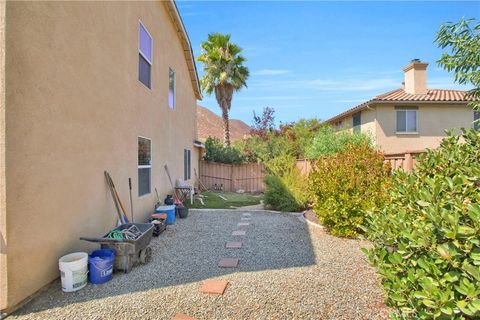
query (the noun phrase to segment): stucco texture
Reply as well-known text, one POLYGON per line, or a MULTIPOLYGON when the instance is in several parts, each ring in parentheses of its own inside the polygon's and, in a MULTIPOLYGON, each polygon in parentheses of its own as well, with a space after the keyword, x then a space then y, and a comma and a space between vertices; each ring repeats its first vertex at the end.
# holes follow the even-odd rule
MULTIPOLYGON (((183 177, 183 152, 185 148, 192 150, 192 179, 194 167, 198 170, 198 155, 193 146, 195 135, 196 100, 180 41, 163 4, 158 2, 7 2, 6 8, 6 231, 2 225, 2 237, 6 239, 6 261, 2 252, 2 279, 7 279, 7 284, 2 286, 1 309, 11 308, 59 276, 58 257, 76 251, 88 251, 97 247, 79 240, 79 236, 98 236, 112 228, 116 222, 115 208, 102 172, 108 170, 113 178, 121 198, 129 212, 128 177, 133 179, 133 205, 137 221, 144 221, 152 211, 156 200, 154 188, 158 189, 161 199, 172 191, 164 170, 165 163, 169 166, 173 180, 183 177), (137 171, 137 139, 138 135, 152 139, 152 193, 138 198, 137 171), (138 79, 138 29, 140 19, 153 38, 152 90, 145 87, 138 79), (167 102, 169 66, 176 71, 176 109, 171 111, 167 102)), ((2 224, 5 215, 2 211, 2 224)))
MULTIPOLYGON (((401 154, 410 151, 419 151, 427 148, 432 149, 436 148, 440 145, 441 141, 446 135, 445 130, 453 129, 459 134, 461 128, 471 128, 473 120, 473 110, 465 104, 460 104, 431 103, 429 104, 421 103, 419 104, 414 104, 402 105, 407 107, 418 107, 417 114, 417 132, 413 134, 401 133, 396 133, 396 112, 395 107, 401 107, 402 104, 380 104, 372 105, 361 111, 361 132, 369 134, 371 136, 379 150, 387 154, 401 154)), ((352 131, 353 120, 351 115, 341 120, 344 126, 342 130, 347 130, 352 131)))

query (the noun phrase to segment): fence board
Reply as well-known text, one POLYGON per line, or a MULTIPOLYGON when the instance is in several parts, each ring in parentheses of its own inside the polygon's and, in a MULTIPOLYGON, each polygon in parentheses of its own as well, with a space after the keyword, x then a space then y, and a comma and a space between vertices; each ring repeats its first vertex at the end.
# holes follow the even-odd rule
POLYGON ((201 160, 199 168, 199 176, 202 183, 206 185, 206 187, 212 190, 221 190, 229 192, 235 192, 239 190, 243 190, 246 192, 264 192, 264 185, 263 180, 266 174, 263 164, 258 163, 240 164, 236 165, 208 162, 201 160))

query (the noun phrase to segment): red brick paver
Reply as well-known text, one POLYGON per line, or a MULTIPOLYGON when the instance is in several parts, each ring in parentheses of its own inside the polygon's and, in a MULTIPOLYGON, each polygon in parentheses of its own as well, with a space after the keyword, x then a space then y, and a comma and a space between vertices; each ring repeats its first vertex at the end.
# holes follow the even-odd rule
POLYGON ((172 319, 173 320, 196 320, 196 318, 191 317, 182 313, 179 313, 175 315, 172 319))
POLYGON ((209 280, 205 281, 199 291, 206 294, 210 294, 223 295, 224 292, 229 282, 226 280, 209 280))
POLYGON ((218 267, 225 268, 233 268, 237 267, 239 263, 239 259, 237 258, 221 258, 218 263, 218 267))
POLYGON ((237 231, 233 231, 232 234, 234 236, 241 236, 246 235, 246 231, 242 230, 235 230, 237 231))
POLYGON ((243 245, 242 242, 227 242, 225 246, 226 248, 231 249, 240 249, 242 246, 243 245))

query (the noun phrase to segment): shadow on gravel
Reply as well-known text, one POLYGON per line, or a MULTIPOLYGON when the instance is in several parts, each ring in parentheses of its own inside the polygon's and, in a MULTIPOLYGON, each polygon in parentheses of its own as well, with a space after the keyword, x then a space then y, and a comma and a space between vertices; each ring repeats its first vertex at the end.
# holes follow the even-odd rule
POLYGON ((307 225, 292 215, 261 211, 251 211, 250 221, 241 220, 245 211, 192 211, 187 219, 179 219, 157 238, 153 238, 150 245, 153 250, 153 258, 148 264, 135 267, 129 274, 116 273, 111 281, 103 285, 89 285, 80 291, 72 293, 62 293, 59 280, 25 306, 15 312, 12 317, 30 314, 52 308, 58 308, 74 303, 143 291, 201 281, 209 278, 222 277, 227 279, 230 273, 259 271, 310 266, 316 263, 315 255, 307 225), (217 263, 220 258, 240 258, 239 268, 218 268, 217 263), (243 241, 242 249, 225 249, 226 241, 243 241), (246 230, 246 236, 232 236, 233 230, 246 230), (238 226, 238 222, 249 222, 250 226, 238 226))

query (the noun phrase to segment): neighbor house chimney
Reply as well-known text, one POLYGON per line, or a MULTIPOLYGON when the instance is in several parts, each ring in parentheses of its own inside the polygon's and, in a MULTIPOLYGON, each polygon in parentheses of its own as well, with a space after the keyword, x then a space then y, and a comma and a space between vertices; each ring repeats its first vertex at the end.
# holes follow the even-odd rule
POLYGON ((404 89, 406 93, 415 94, 427 94, 427 76, 426 71, 428 64, 420 61, 419 59, 413 59, 410 64, 409 64, 403 69, 405 77, 404 85, 404 89))

